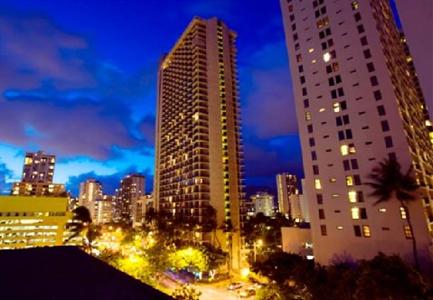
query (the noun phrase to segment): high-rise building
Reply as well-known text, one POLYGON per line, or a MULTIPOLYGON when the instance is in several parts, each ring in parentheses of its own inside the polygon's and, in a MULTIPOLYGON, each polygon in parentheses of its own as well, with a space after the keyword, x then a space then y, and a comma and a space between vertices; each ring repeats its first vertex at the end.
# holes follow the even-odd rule
POLYGON ((89 211, 93 221, 96 217, 95 202, 103 199, 103 195, 102 184, 98 181, 94 179, 88 179, 84 182, 80 183, 79 196, 79 201, 78 201, 80 206, 85 206, 89 211))
POLYGON ((288 216, 291 216, 291 209, 290 196, 293 195, 298 194, 297 183, 297 176, 286 173, 280 173, 282 174, 277 174, 276 179, 277 184, 278 202, 278 206, 279 212, 288 216))
POLYGON ((66 193, 64 184, 59 184, 53 183, 54 170, 55 166, 55 155, 46 154, 41 151, 36 152, 27 152, 24 161, 22 177, 22 181, 13 183, 11 194, 15 196, 48 196, 46 195, 55 196, 65 196, 66 193))
POLYGON ((11 249, 37 247, 52 246, 59 246, 63 244, 65 236, 64 235, 67 223, 72 217, 72 213, 68 212, 68 199, 65 197, 38 197, 36 200, 34 197, 12 196, 0 196, 0 249, 11 249))
POLYGON ((255 214, 262 213, 266 216, 272 216, 275 214, 274 197, 274 196, 268 193, 264 192, 258 192, 256 193, 250 197, 251 201, 254 205, 254 210, 255 214))
POLYGON ((116 199, 115 214, 115 221, 121 223, 130 224, 134 221, 134 217, 137 211, 140 197, 145 196, 145 177, 140 174, 129 174, 121 180, 120 187, 117 191, 116 199))
POLYGON ((94 203, 94 212, 95 210, 94 218, 94 222, 97 224, 104 224, 111 223, 113 219, 113 202, 115 201, 115 197, 113 196, 107 195, 103 195, 103 197, 101 198, 96 199, 94 203))
POLYGON ((426 105, 419 95, 407 61, 407 56, 400 32, 395 24, 388 0, 331 1, 327 0, 302 1, 298 0, 281 0, 281 4, 291 69, 305 174, 305 189, 308 196, 315 260, 322 264, 329 264, 335 257, 348 256, 357 259, 373 257, 380 251, 386 254, 399 254, 405 259, 412 259, 412 236, 416 234, 419 256, 424 260, 431 261, 433 213, 432 195, 433 151, 425 121, 426 105), (418 200, 408 205, 414 227, 413 233, 409 228, 406 217, 408 213, 394 200, 375 206, 377 199, 369 195, 373 191, 365 184, 373 168, 384 159, 396 157, 402 165, 403 171, 413 168, 417 180, 421 187, 418 200))
POLYGON ((194 18, 172 49, 163 59, 160 65, 158 77, 158 97, 156 139, 156 163, 154 193, 156 206, 159 210, 188 219, 199 224, 205 221, 204 210, 210 205, 216 210, 217 228, 225 227, 230 233, 220 235, 227 241, 221 243, 232 248, 232 269, 239 269, 240 225, 240 204, 244 197, 242 185, 242 151, 240 133, 240 109, 236 62, 236 34, 217 18, 208 19, 194 18))

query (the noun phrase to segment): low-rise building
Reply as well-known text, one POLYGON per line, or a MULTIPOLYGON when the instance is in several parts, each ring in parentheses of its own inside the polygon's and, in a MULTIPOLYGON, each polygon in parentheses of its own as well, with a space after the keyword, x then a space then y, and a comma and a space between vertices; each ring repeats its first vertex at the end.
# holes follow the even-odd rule
POLYGON ((48 196, 57 197, 66 195, 65 185, 61 184, 42 182, 26 182, 22 181, 13 183, 12 191, 12 195, 17 196, 48 196))
POLYGON ((65 228, 67 223, 73 215, 67 211, 68 201, 67 197, 36 197, 14 196, 0 196, 0 249, 8 249, 25 248, 49 246, 58 246, 63 244, 65 228))
POLYGON ((309 259, 313 259, 312 237, 311 230, 308 225, 308 227, 281 227, 282 243, 282 249, 284 252, 296 254, 307 257, 309 259))

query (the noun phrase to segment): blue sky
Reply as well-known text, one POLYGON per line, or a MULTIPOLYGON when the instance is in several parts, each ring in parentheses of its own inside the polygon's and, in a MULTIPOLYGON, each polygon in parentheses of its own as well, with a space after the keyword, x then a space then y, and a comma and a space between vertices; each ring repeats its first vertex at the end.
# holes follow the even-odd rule
POLYGON ((156 74, 159 60, 163 53, 169 51, 193 16, 209 17, 218 16, 238 33, 238 52, 247 185, 274 187, 276 173, 284 171, 302 174, 301 156, 279 1, 233 1, 229 0, 195 1, 76 0, 72 1, 24 0, 0 0, 0 132, 0 189, 7 189, 10 182, 19 180, 25 151, 41 149, 57 155, 58 159, 55 174, 55 182, 66 183, 71 192, 76 193, 79 181, 95 176, 101 180, 107 193, 112 193, 121 176, 129 172, 143 172, 147 177, 149 192, 153 171, 156 74))

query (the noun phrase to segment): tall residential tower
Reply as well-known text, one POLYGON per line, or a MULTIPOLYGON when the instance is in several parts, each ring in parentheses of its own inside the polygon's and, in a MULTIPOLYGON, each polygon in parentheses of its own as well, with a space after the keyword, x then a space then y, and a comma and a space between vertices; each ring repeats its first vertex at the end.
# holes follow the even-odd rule
MULTIPOLYGON (((157 208, 162 211, 191 220, 200 224, 205 220, 204 210, 210 205, 216 210, 217 228, 225 227, 229 229, 233 228, 237 234, 233 234, 226 244, 239 248, 240 216, 240 204, 244 196, 242 188, 242 151, 240 133, 239 95, 236 65, 236 34, 221 21, 215 18, 207 20, 195 17, 188 26, 173 48, 162 60, 158 76, 158 96, 156 142, 156 162, 154 195, 157 208)), ((235 263, 239 257, 233 257, 233 268, 239 268, 235 263)), ((237 255, 235 250, 232 255, 237 255)))
POLYGON ((308 194, 315 258, 319 263, 328 264, 334 259, 348 256, 357 259, 374 257, 380 250, 386 254, 398 254, 409 261, 412 257, 412 236, 417 235, 418 253, 423 260, 431 261, 433 206, 433 149, 429 139, 429 132, 425 124, 426 106, 419 94, 408 64, 404 42, 394 20, 388 0, 333 1, 329 0, 281 0, 291 71, 303 157, 305 177, 305 188, 308 194), (370 196, 371 190, 365 183, 369 181, 368 177, 374 167, 385 158, 397 158, 405 173, 411 165, 420 187, 419 199, 409 205, 415 232, 411 232, 406 219, 407 213, 396 200, 375 206, 377 199, 370 196))

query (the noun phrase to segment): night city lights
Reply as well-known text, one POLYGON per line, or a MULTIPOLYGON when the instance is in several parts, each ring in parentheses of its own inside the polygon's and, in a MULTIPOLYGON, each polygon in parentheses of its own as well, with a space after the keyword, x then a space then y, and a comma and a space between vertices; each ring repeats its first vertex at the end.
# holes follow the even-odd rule
POLYGON ((0 0, 0 299, 59 299, 296 300, 380 300, 433 299, 433 2, 429 0, 186 0, 182 1, 132 0, 0 0))

